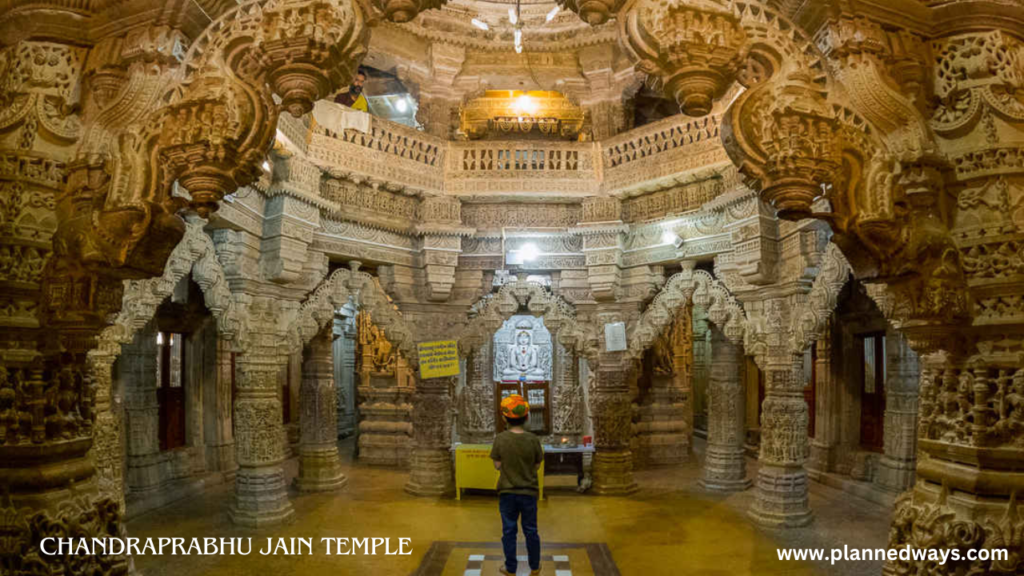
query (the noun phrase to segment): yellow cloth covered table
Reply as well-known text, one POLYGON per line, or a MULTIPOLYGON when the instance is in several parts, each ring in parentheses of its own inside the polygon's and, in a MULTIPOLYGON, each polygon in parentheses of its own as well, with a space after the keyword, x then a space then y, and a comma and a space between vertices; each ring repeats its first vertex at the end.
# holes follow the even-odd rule
MULTIPOLYGON (((461 500, 461 491, 465 488, 496 490, 500 472, 494 468, 490 455, 492 444, 458 444, 455 448, 455 476, 456 498, 461 500)), ((544 470, 543 464, 538 471, 539 498, 543 500, 544 470)))

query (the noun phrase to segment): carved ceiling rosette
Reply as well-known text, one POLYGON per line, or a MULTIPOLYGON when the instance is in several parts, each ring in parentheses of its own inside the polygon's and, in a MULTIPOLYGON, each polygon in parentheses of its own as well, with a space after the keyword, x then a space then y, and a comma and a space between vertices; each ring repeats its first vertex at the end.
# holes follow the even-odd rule
POLYGON ((723 128, 723 142, 730 157, 748 179, 759 184, 762 198, 777 209, 781 218, 796 220, 811 216, 814 200, 823 194, 823 184, 831 183, 836 177, 841 165, 841 140, 838 125, 830 111, 823 89, 812 82, 810 74, 797 70, 786 77, 759 85, 740 96, 727 113, 723 128))
POLYGON ((413 20, 417 15, 426 10, 440 8, 447 3, 447 0, 373 0, 374 5, 383 12, 386 19, 392 22, 399 23, 404 23, 413 20))
POLYGON ((607 22, 611 17, 617 13, 622 6, 624 0, 559 0, 558 4, 567 10, 571 11, 579 15, 580 18, 592 26, 598 26, 607 22))
POLYGON ((691 116, 704 116, 711 112, 714 101, 724 95, 743 68, 747 53, 747 33, 740 24, 739 15, 732 6, 716 0, 701 0, 686 2, 675 0, 638 0, 626 8, 625 17, 620 19, 620 37, 639 62, 638 69, 662 84, 666 95, 675 99, 684 113, 691 116))

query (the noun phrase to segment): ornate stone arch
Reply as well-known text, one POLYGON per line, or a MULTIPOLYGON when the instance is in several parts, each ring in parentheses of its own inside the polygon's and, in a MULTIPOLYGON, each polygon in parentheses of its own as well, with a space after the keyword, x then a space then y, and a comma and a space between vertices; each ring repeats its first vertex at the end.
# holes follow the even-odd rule
POLYGON ((672 276, 641 316, 630 336, 627 354, 631 359, 638 359, 643 353, 672 322, 679 308, 692 299, 695 304, 707 310, 711 322, 720 327, 729 340, 734 343, 742 343, 745 330, 746 320, 743 309, 722 283, 708 272, 701 270, 685 270, 672 276))
POLYGON ((64 257, 122 269, 125 276, 143 277, 157 275, 185 229, 176 213, 187 205, 204 217, 216 208, 222 197, 259 178, 261 164, 273 141, 279 115, 282 110, 298 117, 310 111, 315 102, 347 84, 365 52, 373 9, 362 0, 325 0, 313 3, 302 0, 248 0, 222 13, 183 51, 182 40, 153 39, 156 63, 136 66, 120 56, 120 45, 110 51, 111 61, 98 64, 127 68, 129 78, 122 90, 98 90, 94 100, 97 111, 86 127, 76 155, 79 160, 68 173, 67 195, 106 198, 95 204, 90 215, 63 223, 58 233, 64 257), (190 192, 188 200, 172 196, 171 188, 176 181, 190 192), (101 125, 114 118, 113 126, 101 125))
POLYGON ((778 302, 784 299, 775 299, 777 306, 771 301, 761 308, 761 313, 750 315, 747 322, 744 341, 746 353, 754 357, 759 366, 763 366, 771 348, 794 354, 800 354, 822 335, 826 323, 836 306, 838 297, 852 273, 851 267, 840 249, 833 243, 829 242, 819 264, 819 271, 808 294, 789 296, 789 302, 778 302))
POLYGON ((575 308, 563 299, 538 283, 518 279, 502 286, 497 293, 484 296, 469 311, 470 319, 458 339, 459 354, 465 357, 483 344, 500 328, 504 322, 525 307, 530 314, 543 318, 545 325, 559 343, 592 361, 596 360, 599 345, 595 331, 588 324, 577 321, 575 308))
POLYGON ((318 285, 307 299, 299 307, 287 329, 288 347, 291 352, 298 352, 334 319, 335 311, 349 302, 350 298, 355 301, 357 307, 370 312, 374 323, 385 330, 389 341, 397 348, 413 367, 418 366, 418 357, 412 328, 374 277, 367 273, 340 268, 318 285))
POLYGON ((192 216, 187 222, 185 234, 168 259, 163 275, 159 277, 141 280, 126 280, 121 310, 117 314, 112 325, 103 330, 99 337, 99 348, 114 356, 120 355, 122 344, 131 343, 136 333, 154 318, 158 306, 173 292, 175 286, 189 273, 202 290, 205 304, 215 318, 220 337, 232 340, 238 333, 244 321, 244 306, 236 302, 230 290, 221 264, 217 257, 215 244, 205 231, 206 221, 192 216))

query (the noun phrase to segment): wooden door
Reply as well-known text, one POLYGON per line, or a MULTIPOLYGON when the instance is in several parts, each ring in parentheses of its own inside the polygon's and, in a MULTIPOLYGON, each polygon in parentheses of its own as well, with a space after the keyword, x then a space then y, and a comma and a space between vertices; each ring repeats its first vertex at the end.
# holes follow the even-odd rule
POLYGON ((885 376, 885 333, 878 333, 860 337, 862 358, 861 367, 861 424, 860 439, 861 447, 867 450, 882 452, 884 447, 885 376))

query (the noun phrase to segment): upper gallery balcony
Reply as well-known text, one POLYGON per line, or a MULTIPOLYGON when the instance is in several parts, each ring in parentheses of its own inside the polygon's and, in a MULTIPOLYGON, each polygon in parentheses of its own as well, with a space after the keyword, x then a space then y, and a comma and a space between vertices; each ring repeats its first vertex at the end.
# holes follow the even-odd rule
POLYGON ((612 195, 626 198, 674 188, 700 180, 731 166, 719 138, 720 116, 714 114, 698 119, 680 115, 666 118, 601 141, 551 140, 514 136, 509 139, 451 141, 372 115, 363 126, 333 129, 309 119, 298 120, 282 115, 278 133, 305 151, 310 160, 332 177, 412 195, 446 194, 478 199, 493 198, 567 199, 598 195, 612 195))

